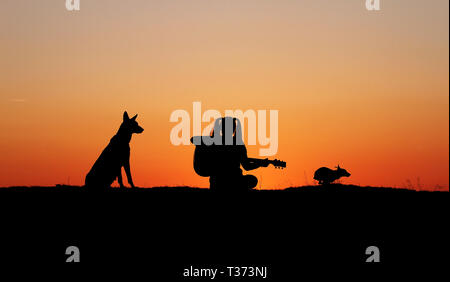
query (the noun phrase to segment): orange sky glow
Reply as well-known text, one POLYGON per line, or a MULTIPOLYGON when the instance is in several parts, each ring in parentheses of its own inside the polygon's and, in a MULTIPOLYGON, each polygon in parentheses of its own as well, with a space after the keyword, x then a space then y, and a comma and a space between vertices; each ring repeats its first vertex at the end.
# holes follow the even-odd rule
MULTIPOLYGON (((273 157, 287 161, 288 169, 261 168, 250 172, 259 178, 261 189, 273 189, 312 184, 314 170, 322 166, 334 167, 339 164, 353 174, 342 183, 369 186, 411 187, 416 189, 449 190, 449 0, 410 0, 382 1, 382 11, 366 11, 364 0, 310 1, 276 0, 211 1, 207 0, 127 1, 81 1, 81 11, 68 12, 63 1, 39 1, 7 0, 0 3, 0 157, 0 186, 69 184, 82 185, 87 172, 119 127, 124 109, 131 115, 139 114, 137 121, 145 130, 143 134, 133 136, 131 143, 131 168, 135 184, 142 187, 183 185, 208 187, 208 179, 196 175, 192 166, 193 146, 173 146, 169 139, 172 126, 169 117, 174 110, 183 109, 192 114, 192 102, 201 101, 203 110, 279 110, 278 153, 273 157)), ((249 156, 258 157, 259 146, 248 146, 249 156)))

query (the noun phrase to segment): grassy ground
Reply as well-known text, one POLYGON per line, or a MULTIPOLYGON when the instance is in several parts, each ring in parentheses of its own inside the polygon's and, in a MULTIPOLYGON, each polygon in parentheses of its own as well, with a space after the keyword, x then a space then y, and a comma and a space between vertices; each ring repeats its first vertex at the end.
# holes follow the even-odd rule
MULTIPOLYGON (((377 187, 336 184, 332 184, 330 185, 308 186, 290 187, 283 189, 277 189, 273 190, 269 189, 259 190, 253 190, 252 192, 264 193, 301 192, 379 192, 387 193, 422 192, 428 193, 431 192, 449 192, 447 191, 438 191, 424 190, 418 191, 405 188, 377 187)), ((179 186, 174 187, 151 187, 147 188, 141 187, 133 189, 131 188, 121 188, 113 187, 108 191, 115 192, 146 192, 144 193, 153 192, 165 192, 163 191, 172 192, 176 191, 185 192, 210 192, 210 190, 206 188, 179 186)), ((27 186, 10 187, 0 188, 0 191, 44 191, 48 192, 55 191, 88 191, 83 187, 79 186, 58 185, 54 186, 48 187, 33 186, 25 187, 27 186)))

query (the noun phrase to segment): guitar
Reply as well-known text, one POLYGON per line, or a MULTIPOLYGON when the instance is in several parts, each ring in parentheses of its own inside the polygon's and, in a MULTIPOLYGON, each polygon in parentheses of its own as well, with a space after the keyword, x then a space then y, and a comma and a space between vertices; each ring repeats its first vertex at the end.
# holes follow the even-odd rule
POLYGON ((286 168, 286 162, 277 159, 271 160, 262 159, 254 158, 248 158, 249 161, 256 163, 262 164, 265 162, 267 162, 272 165, 276 168, 282 169, 286 168))
MULTIPOLYGON (((208 146, 203 144, 202 141, 201 136, 197 136, 191 138, 190 142, 196 145, 194 153, 194 157, 193 164, 195 172, 199 175, 205 177, 210 177, 212 169, 216 161, 215 159, 216 155, 215 153, 218 147, 216 146, 208 146), (200 140, 197 139, 199 144, 194 143, 195 138, 200 138, 200 140)), ((276 168, 286 168, 286 162, 275 159, 276 160, 271 160, 252 158, 247 158, 252 162, 263 164, 272 164, 276 168)))

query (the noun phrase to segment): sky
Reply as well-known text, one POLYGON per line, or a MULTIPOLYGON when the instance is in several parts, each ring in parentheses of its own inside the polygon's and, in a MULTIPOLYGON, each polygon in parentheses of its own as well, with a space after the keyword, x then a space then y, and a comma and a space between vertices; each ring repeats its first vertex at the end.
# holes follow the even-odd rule
MULTIPOLYGON (((170 130, 176 125, 168 120, 172 112, 181 108, 192 114, 192 102, 200 101, 204 110, 278 110, 278 153, 272 157, 287 161, 287 169, 261 168, 252 172, 259 180, 258 189, 273 189, 312 184, 314 171, 321 166, 334 167, 338 164, 353 174, 342 183, 371 186, 410 187, 417 189, 449 190, 449 0, 381 0, 381 11, 366 11, 364 0, 276 0, 250 0, 230 1, 208 0, 165 0, 157 1, 81 0, 81 11, 67 11, 63 0, 30 1, 22 0, 1 0, 0 5, 0 186, 69 184, 82 185, 87 172, 119 127, 125 110, 131 115, 139 114, 137 120, 145 130, 143 134, 133 136, 131 143, 131 167, 135 185, 143 187, 183 185, 209 187, 208 179, 195 174, 192 164, 194 146, 174 146, 170 141, 170 130)), ((248 156, 258 157, 259 146, 248 146, 248 156)))

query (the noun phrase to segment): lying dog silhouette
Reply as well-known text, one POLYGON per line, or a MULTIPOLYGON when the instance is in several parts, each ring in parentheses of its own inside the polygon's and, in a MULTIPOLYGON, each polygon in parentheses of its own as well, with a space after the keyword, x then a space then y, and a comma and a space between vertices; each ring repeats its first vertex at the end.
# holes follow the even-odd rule
POLYGON ((87 175, 85 179, 85 186, 87 187, 103 189, 105 188, 109 188, 113 182, 117 179, 120 186, 122 189, 124 187, 122 177, 121 168, 124 167, 127 176, 128 182, 133 189, 135 187, 131 175, 129 157, 130 159, 130 148, 129 144, 133 133, 141 134, 144 129, 138 125, 136 121, 137 115, 130 119, 126 111, 123 113, 123 121, 116 135, 111 138, 110 142, 100 155, 87 175))

